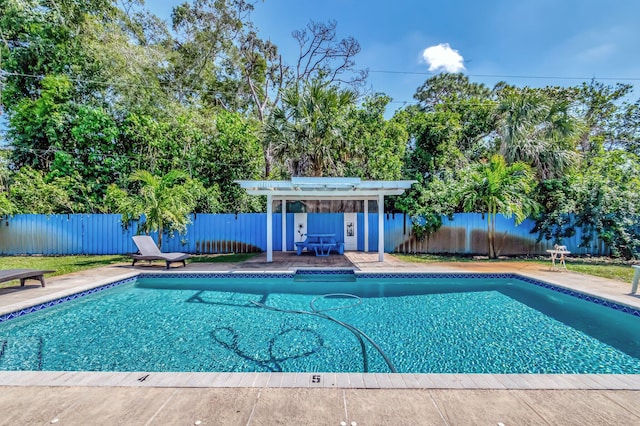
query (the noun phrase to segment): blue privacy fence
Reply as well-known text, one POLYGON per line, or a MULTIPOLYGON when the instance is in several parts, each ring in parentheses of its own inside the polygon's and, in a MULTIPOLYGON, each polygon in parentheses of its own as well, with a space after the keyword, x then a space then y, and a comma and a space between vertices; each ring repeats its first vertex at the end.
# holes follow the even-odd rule
MULTIPOLYGON (((69 215, 16 215, 0 220, 0 255, 40 254, 48 255, 97 254, 126 254, 137 251, 130 237, 137 234, 137 226, 122 228, 120 214, 73 214, 69 215)), ((247 213, 243 214, 193 214, 185 235, 163 236, 163 251, 179 251, 191 253, 246 253, 266 250, 266 213, 247 213)), ((385 252, 425 253, 487 254, 486 222, 481 214, 462 213, 455 215, 454 220, 444 219, 444 225, 439 231, 419 242, 412 234, 410 220, 404 214, 384 214, 385 252)), ((545 250, 553 247, 553 241, 536 242, 536 236, 530 233, 534 223, 529 219, 516 227, 513 219, 498 217, 497 225, 499 246, 503 255, 545 254, 545 250)), ((307 228, 309 233, 333 233, 339 237, 344 235, 344 216, 340 213, 308 213, 307 218, 307 228)), ((575 236, 562 242, 572 252, 578 254, 605 255, 610 253, 603 243, 595 243, 589 247, 580 247, 580 232, 575 236)), ((378 213, 369 213, 369 251, 378 251, 378 213)), ((281 213, 273 217, 273 250, 282 251, 281 213)), ((293 213, 287 213, 287 250, 294 250, 295 233, 293 213)), ((360 212, 357 216, 357 249, 364 252, 364 214, 360 212)))

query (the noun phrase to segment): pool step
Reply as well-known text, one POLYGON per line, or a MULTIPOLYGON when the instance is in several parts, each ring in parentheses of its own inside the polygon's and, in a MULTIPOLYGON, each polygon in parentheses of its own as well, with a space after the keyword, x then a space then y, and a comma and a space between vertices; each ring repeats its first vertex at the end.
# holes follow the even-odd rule
POLYGON ((353 269, 339 269, 335 270, 319 269, 298 269, 294 275, 294 282, 356 282, 356 276, 353 269))

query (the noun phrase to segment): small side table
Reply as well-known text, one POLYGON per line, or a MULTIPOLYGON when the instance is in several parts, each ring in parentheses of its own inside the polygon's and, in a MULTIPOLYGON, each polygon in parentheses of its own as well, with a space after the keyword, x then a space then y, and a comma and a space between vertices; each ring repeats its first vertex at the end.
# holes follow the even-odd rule
POLYGON ((551 256, 551 263, 550 270, 562 270, 562 269, 566 270, 565 255, 570 253, 570 251, 559 249, 561 250, 546 250, 551 256))

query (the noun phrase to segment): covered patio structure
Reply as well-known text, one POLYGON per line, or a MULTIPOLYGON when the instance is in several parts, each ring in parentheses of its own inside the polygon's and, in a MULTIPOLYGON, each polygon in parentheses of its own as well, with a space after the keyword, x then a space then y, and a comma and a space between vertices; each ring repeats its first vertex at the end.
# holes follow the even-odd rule
POLYGON ((368 250, 369 227, 368 220, 368 201, 373 200, 377 201, 378 209, 378 258, 380 262, 384 261, 384 196, 400 195, 417 181, 408 180, 388 181, 363 181, 359 178, 313 177, 294 177, 289 181, 259 181, 245 180, 236 182, 251 195, 261 195, 267 197, 267 225, 266 229, 267 253, 267 262, 273 262, 273 201, 280 201, 282 205, 282 250, 286 252, 286 206, 288 201, 331 200, 364 200, 364 225, 365 251, 368 250))

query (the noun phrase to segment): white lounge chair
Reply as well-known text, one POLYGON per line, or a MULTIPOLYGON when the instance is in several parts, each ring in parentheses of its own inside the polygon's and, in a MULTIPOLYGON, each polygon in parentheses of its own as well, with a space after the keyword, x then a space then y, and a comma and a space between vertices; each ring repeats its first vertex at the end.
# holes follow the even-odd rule
POLYGON ((24 286, 27 279, 31 279, 40 281, 42 287, 45 287, 45 283, 44 276, 45 273, 51 273, 56 271, 50 270, 44 270, 22 269, 11 269, 7 270, 0 270, 0 283, 14 280, 19 278, 21 286, 24 286))
POLYGON ((171 263, 180 262, 186 267, 186 259, 191 256, 188 254, 179 252, 165 253, 161 252, 151 236, 141 235, 131 237, 139 250, 139 254, 131 254, 133 261, 132 266, 135 266, 136 261, 143 260, 151 261, 154 260, 162 260, 166 262, 166 268, 169 269, 171 263))

